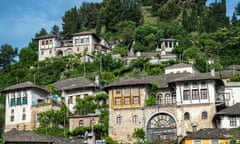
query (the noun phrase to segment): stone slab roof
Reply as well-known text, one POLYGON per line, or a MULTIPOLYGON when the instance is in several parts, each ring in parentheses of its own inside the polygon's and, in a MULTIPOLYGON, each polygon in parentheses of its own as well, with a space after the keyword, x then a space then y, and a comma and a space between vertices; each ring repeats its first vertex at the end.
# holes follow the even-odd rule
POLYGON ((166 69, 164 70, 169 69, 173 69, 180 68, 193 67, 193 65, 192 64, 178 63, 180 64, 175 64, 171 66, 169 66, 163 69, 166 69))
MULTIPOLYGON (((230 139, 232 137, 233 131, 235 129, 226 129, 210 128, 206 128, 202 129, 198 130, 200 131, 194 132, 193 133, 186 136, 185 139, 230 139)), ((240 135, 236 136, 239 137, 239 136, 240 135)))
POLYGON ((13 85, 4 89, 2 92, 12 91, 20 89, 31 88, 35 88, 40 89, 47 92, 43 87, 36 85, 29 81, 28 82, 18 83, 20 84, 13 85))
POLYGON ((233 105, 220 111, 215 114, 216 116, 221 115, 236 116, 236 115, 240 116, 240 103, 237 103, 233 105))
POLYGON ((132 78, 116 82, 110 83, 109 85, 105 86, 105 88, 114 87, 126 86, 135 85, 150 85, 154 83, 156 83, 158 84, 160 88, 167 88, 169 83, 180 82, 188 81, 201 80, 217 80, 220 84, 224 85, 223 81, 221 79, 211 76, 211 74, 209 73, 193 73, 195 74, 187 73, 180 73, 178 74, 168 74, 164 75, 148 76, 137 79, 136 78, 132 78))
POLYGON ((35 38, 36 40, 43 39, 51 38, 55 38, 58 37, 54 34, 46 34, 48 35, 39 36, 35 38))
POLYGON ((38 142, 45 143, 65 144, 69 144, 72 142, 68 139, 64 138, 60 138, 47 135, 43 135, 37 134, 31 131, 19 131, 15 129, 12 130, 3 134, 3 139, 4 143, 22 143, 34 143, 38 142))
POLYGON ((84 77, 75 77, 77 78, 72 78, 64 80, 59 81, 55 83, 54 82, 54 87, 58 90, 68 90, 80 88, 88 88, 93 87, 91 88, 98 87, 93 81, 88 79, 84 77))

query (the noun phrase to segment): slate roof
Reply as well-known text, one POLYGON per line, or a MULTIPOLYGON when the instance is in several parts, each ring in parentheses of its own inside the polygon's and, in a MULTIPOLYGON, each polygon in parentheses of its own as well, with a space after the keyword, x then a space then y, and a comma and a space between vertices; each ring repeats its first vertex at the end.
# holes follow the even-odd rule
POLYGON ((55 38, 58 37, 54 34, 46 34, 48 35, 39 36, 35 38, 36 40, 43 39, 51 38, 55 38))
POLYGON ((12 91, 20 89, 31 88, 35 88, 40 89, 47 92, 43 87, 36 85, 29 81, 28 82, 18 83, 20 84, 13 85, 4 89, 4 90, 1 91, 3 92, 12 91))
POLYGON ((228 70, 223 71, 215 72, 215 75, 220 78, 229 78, 237 74, 240 74, 240 71, 228 70))
MULTIPOLYGON (((194 132, 193 133, 186 136, 185 136, 184 140, 185 138, 188 139, 229 139, 233 136, 232 135, 234 129, 226 129, 210 128, 206 128, 202 129, 198 130, 200 131, 194 132)), ((236 136, 239 137, 239 136, 240 135, 236 136)))
POLYGON ((80 88, 87 88, 94 87, 98 87, 93 81, 88 79, 84 77, 75 77, 77 78, 72 78, 64 80, 59 81, 55 83, 54 82, 54 87, 58 90, 68 90, 80 88))
POLYGON ((227 67, 229 70, 240 70, 240 65, 231 65, 227 67))
POLYGON ((240 116, 240 103, 237 103, 233 105, 220 111, 215 114, 216 116, 221 115, 235 116, 238 115, 240 116))
POLYGON ((17 142, 26 143, 32 143, 41 142, 46 143, 63 144, 69 144, 72 142, 68 139, 64 138, 60 138, 47 135, 43 135, 37 134, 31 131, 19 131, 15 129, 12 130, 3 134, 3 139, 4 143, 8 143, 12 142, 17 143, 17 142))
POLYGON ((192 64, 178 63, 180 64, 175 64, 171 66, 169 66, 163 69, 171 69, 182 68, 189 67, 193 67, 193 65, 192 64))
POLYGON ((218 81, 221 85, 224 85, 223 81, 221 79, 211 76, 211 74, 209 73, 193 73, 195 74, 187 73, 181 73, 177 74, 169 74, 152 76, 148 76, 140 78, 141 79, 132 78, 116 82, 111 83, 103 88, 106 88, 104 89, 111 87, 129 86, 132 85, 150 85, 154 83, 156 83, 158 84, 160 88, 164 88, 168 87, 169 82, 170 83, 187 81, 200 80, 214 80, 218 81))

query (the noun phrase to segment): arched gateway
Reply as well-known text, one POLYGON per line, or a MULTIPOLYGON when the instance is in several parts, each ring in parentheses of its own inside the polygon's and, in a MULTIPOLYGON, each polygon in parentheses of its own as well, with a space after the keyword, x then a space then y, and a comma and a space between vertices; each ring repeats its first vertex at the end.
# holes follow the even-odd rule
POLYGON ((159 113, 155 115, 148 121, 147 128, 147 140, 151 142, 172 141, 177 139, 177 128, 176 123, 173 117, 168 114, 164 113, 159 113))

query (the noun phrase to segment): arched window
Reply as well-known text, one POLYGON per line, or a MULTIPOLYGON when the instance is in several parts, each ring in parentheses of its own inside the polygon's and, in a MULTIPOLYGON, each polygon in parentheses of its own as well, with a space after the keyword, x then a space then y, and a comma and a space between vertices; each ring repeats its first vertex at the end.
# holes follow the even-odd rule
POLYGON ((185 112, 184 115, 184 120, 190 120, 190 116, 189 112, 185 112))
POLYGON ((22 120, 26 120, 26 114, 23 114, 22 116, 22 120))
POLYGON ((165 93, 166 100, 166 104, 172 104, 172 99, 169 93, 167 93, 166 95, 165 93))
POLYGON ((202 111, 202 119, 208 119, 208 114, 205 110, 203 113, 202 111))
POLYGON ((156 94, 156 104, 161 104, 161 100, 162 94, 158 94, 157 96, 156 94))

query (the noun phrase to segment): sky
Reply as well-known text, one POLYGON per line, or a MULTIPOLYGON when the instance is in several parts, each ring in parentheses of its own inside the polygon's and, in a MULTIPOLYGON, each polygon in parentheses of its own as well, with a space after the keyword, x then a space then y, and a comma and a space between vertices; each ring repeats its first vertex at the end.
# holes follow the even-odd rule
MULTIPOLYGON (((54 25, 58 25, 61 29, 62 23, 62 16, 64 16, 65 12, 75 6, 76 6, 78 9, 83 1, 88 2, 102 2, 102 0, 0 0, 0 46, 4 44, 8 44, 15 48, 21 48, 26 47, 31 40, 35 35, 41 28, 45 28, 49 32, 54 25)), ((240 0, 227 0, 227 15, 231 17, 233 13, 235 7, 240 0)), ((208 0, 207 3, 208 4, 216 0, 208 0)))

